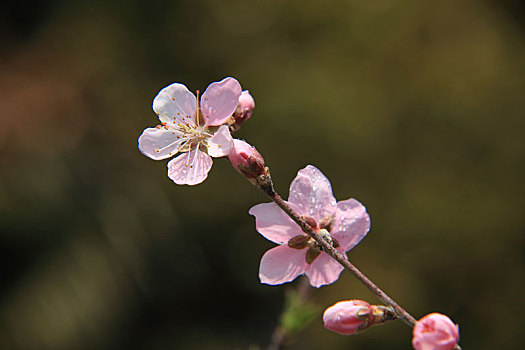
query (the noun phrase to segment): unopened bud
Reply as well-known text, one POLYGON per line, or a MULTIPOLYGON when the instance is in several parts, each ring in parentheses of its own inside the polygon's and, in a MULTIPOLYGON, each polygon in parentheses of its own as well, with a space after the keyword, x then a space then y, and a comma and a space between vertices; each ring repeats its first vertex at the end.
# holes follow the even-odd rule
POLYGON ((250 118, 253 110, 255 107, 255 103, 253 98, 247 89, 241 93, 241 95, 239 98, 239 105, 238 105, 241 111, 244 111, 245 114, 243 119, 244 121, 250 118))
POLYGON ((232 115, 232 119, 230 124, 230 130, 233 132, 239 129, 242 123, 250 118, 254 108, 255 108, 255 103, 253 98, 250 94, 248 90, 244 90, 239 98, 239 102, 236 109, 232 115))
POLYGON ((345 335, 355 334, 356 333, 367 326, 367 322, 368 318, 370 305, 366 302, 361 300, 350 300, 348 301, 342 301, 337 303, 326 309, 323 315, 323 320, 325 328, 340 334, 345 335))
POLYGON ((260 154, 255 148, 244 141, 236 139, 234 139, 234 145, 231 152, 228 156, 232 164, 239 172, 245 176, 250 179, 254 179, 259 176, 266 174, 264 160, 260 154))
POLYGON ((457 348, 457 344, 459 340, 459 333, 458 326, 453 323, 447 316, 437 313, 432 313, 417 321, 413 329, 413 337, 412 344, 415 350, 450 350, 457 348))
POLYGON ((373 325, 381 324, 389 320, 397 319, 395 315, 389 307, 377 305, 371 305, 364 301, 360 300, 348 300, 338 302, 325 310, 323 317, 325 328, 343 335, 351 335, 365 330, 373 325))

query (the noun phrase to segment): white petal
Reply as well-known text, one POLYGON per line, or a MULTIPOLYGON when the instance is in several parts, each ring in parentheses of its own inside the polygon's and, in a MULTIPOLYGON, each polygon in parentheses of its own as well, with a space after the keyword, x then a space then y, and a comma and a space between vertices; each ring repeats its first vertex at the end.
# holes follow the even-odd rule
POLYGON ((145 155, 155 160, 167 159, 177 153, 180 147, 188 138, 183 138, 183 134, 173 129, 166 130, 165 128, 146 128, 138 139, 138 146, 140 151, 145 155))
POLYGON ((312 165, 309 165, 299 171, 296 177, 292 182, 290 186, 289 202, 296 204, 300 209, 300 214, 310 216, 316 220, 317 222, 326 215, 330 215, 335 211, 336 201, 333 195, 330 182, 322 172, 312 165))
POLYGON ((224 125, 220 127, 210 139, 208 139, 208 154, 213 157, 218 157, 227 156, 231 151, 233 147, 233 140, 229 130, 228 126, 224 125))
POLYGON ((206 179, 207 175, 211 168, 213 160, 210 156, 196 148, 173 159, 167 164, 168 168, 168 177, 178 184, 196 185, 202 182, 206 179))
POLYGON ((187 124, 185 123, 195 124, 196 99, 195 95, 191 92, 182 84, 174 83, 161 90, 155 98, 153 102, 153 109, 157 114, 162 122, 173 123, 173 122, 187 124))

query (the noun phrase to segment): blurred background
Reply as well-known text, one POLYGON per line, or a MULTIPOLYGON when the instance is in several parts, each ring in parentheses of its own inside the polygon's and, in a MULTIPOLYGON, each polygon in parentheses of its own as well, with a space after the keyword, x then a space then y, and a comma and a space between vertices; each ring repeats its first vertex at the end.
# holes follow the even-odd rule
MULTIPOLYGON (((525 339, 523 331, 525 168, 525 28, 523 3, 517 0, 451 1, 382 0, 376 1, 312 1, 308 0, 238 1, 187 0, 177 1, 44 1, 20 2, 10 0, 0 5, 0 349, 261 349, 267 346, 282 309, 285 292, 295 285, 269 286, 258 283, 259 258, 274 245, 258 234, 247 209, 267 199, 232 169, 227 160, 216 160, 207 181, 195 187, 174 185, 166 175, 166 161, 152 161, 138 152, 137 139, 144 128, 158 124, 150 104, 159 90, 172 82, 183 82, 193 92, 227 76, 235 76, 257 101, 252 117, 236 135, 256 146, 270 166, 277 190, 286 198, 290 182, 306 164, 314 164, 330 178, 337 199, 355 198, 365 204, 372 218, 372 232, 350 254, 351 261, 417 318, 438 310, 459 324, 463 349, 519 348, 525 339)), ((410 349, 411 330, 399 321, 347 338, 323 329, 320 312, 338 300, 358 298, 377 303, 376 298, 345 272, 337 283, 314 291, 311 298, 319 313, 308 327, 289 342, 287 349, 410 349)))

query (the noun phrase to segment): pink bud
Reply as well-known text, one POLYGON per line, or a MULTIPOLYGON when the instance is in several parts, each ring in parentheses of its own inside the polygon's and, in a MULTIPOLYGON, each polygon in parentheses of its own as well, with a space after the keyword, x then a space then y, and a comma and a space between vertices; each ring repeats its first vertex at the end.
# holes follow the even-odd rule
POLYGON ((413 337, 412 344, 415 350, 453 350, 459 339, 459 333, 458 326, 453 323, 447 316, 437 313, 432 313, 417 321, 413 329, 413 337))
POLYGON ((250 118, 253 110, 255 107, 255 103, 253 98, 250 94, 248 90, 244 90, 240 95, 238 104, 236 109, 232 115, 233 119, 233 125, 231 126, 234 130, 238 130, 241 124, 250 118))
POLYGON ((249 179, 253 179, 260 175, 266 174, 264 160, 260 154, 255 148, 244 141, 236 139, 233 139, 234 144, 230 154, 228 156, 232 164, 238 171, 249 179))
MULTIPOLYGON (((251 115, 251 111, 255 108, 255 103, 253 98, 250 94, 248 90, 244 90, 239 98, 239 104, 242 110, 249 110, 251 115)), ((248 119, 249 117, 245 118, 248 119)))
POLYGON ((343 335, 349 335, 354 334, 368 327, 368 319, 370 312, 370 306, 367 302, 360 300, 350 300, 348 301, 341 301, 327 308, 324 313, 323 318, 325 328, 343 335))

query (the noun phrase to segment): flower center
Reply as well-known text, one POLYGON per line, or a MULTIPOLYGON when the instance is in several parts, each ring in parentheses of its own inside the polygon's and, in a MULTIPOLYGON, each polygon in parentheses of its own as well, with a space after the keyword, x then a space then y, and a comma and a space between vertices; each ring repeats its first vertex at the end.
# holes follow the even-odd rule
MULTIPOLYGON (((200 123, 195 124, 190 116, 186 116, 182 118, 182 122, 175 120, 171 123, 163 122, 155 127, 159 129, 163 128, 169 131, 171 130, 172 134, 176 134, 176 141, 174 143, 182 141, 182 144, 178 151, 181 152, 187 152, 202 145, 206 148, 208 145, 207 139, 213 136, 210 132, 210 129, 200 123), (189 121, 185 122, 183 121, 187 118, 189 121)), ((164 147, 165 148, 173 145, 173 143, 164 147)), ((157 152, 161 150, 160 148, 157 152)))
POLYGON ((207 148, 207 139, 213 136, 208 132, 208 128, 190 124, 179 124, 177 130, 184 134, 180 137, 187 139, 187 140, 180 149, 179 152, 185 152, 197 147, 201 144, 207 148))

